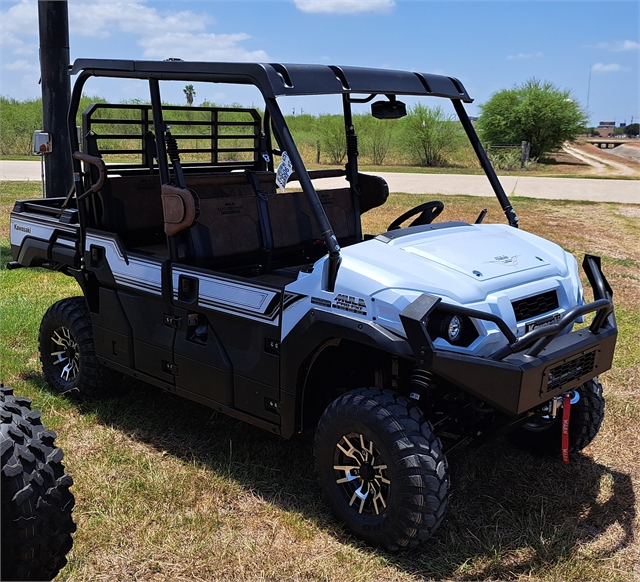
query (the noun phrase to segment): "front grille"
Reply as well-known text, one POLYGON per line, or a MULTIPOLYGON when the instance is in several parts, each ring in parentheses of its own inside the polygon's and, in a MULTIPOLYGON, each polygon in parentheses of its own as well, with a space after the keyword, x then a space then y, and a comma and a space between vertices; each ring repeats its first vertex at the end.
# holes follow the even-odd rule
POLYGON ((548 373, 547 382, 547 392, 552 391, 564 385, 573 380, 577 380, 593 371, 595 362, 596 352, 595 350, 591 352, 577 357, 569 361, 552 368, 548 373))
POLYGON ((512 302, 517 322, 523 321, 551 311, 559 307, 557 292, 554 290, 512 302))

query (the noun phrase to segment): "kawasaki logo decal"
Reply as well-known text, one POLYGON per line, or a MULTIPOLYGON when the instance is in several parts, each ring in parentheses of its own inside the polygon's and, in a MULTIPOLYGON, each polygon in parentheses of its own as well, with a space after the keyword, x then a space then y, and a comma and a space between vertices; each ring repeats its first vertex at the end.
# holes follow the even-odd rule
POLYGON ((485 261, 485 263, 495 263, 502 264, 506 266, 517 267, 518 265, 518 259, 519 255, 515 255, 510 257, 506 255, 501 255, 494 257, 494 261, 485 261))

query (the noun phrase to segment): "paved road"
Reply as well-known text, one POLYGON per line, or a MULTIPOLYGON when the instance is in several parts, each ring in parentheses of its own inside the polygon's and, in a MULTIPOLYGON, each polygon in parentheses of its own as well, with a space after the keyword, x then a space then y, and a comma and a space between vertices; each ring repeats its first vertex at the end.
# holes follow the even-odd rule
MULTIPOLYGON (((640 203, 640 180, 586 179, 502 176, 500 180, 507 194, 526 197, 553 199, 582 200, 601 202, 640 203)), ((390 173, 379 173, 388 183, 392 192, 399 192, 440 195, 455 194, 463 194, 477 196, 493 196, 487 177, 475 175, 440 174, 390 173)), ((0 180, 40 180, 40 162, 20 161, 0 161, 0 180)), ((328 179, 319 181, 325 188, 344 184, 342 179, 328 179)))

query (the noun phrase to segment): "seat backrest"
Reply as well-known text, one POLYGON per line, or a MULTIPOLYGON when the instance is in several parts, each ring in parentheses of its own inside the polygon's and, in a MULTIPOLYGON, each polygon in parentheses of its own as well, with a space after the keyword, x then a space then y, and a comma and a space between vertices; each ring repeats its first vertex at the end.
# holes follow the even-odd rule
MULTIPOLYGON (((255 175, 262 193, 266 194, 267 203, 261 205, 259 197, 245 173, 233 172, 216 174, 186 176, 187 186, 197 192, 200 202, 200 214, 194 226, 188 230, 192 248, 198 264, 216 267, 221 265, 238 266, 262 263, 265 257, 265 242, 261 233, 261 214, 270 231, 273 242, 271 251, 281 265, 290 259, 294 265, 303 260, 302 249, 310 243, 322 239, 322 233, 316 223, 310 204, 303 192, 289 190, 283 193, 276 191, 274 172, 256 172, 255 175)), ((345 246, 356 242, 360 217, 356 215, 352 195, 349 187, 318 190, 318 195, 340 245, 345 246)), ((361 204, 367 210, 383 203, 388 193, 385 182, 373 176, 363 175, 361 204)))
POLYGON ((358 178, 360 189, 360 213, 363 214, 369 210, 380 206, 384 204, 388 198, 389 194, 389 188, 387 182, 381 177, 373 175, 359 173, 358 178))
POLYGON ((96 194, 97 198, 96 204, 99 210, 98 222, 95 226, 104 230, 117 233, 125 245, 130 248, 135 246, 156 244, 165 240, 163 211, 160 193, 160 184, 157 176, 116 176, 109 177, 103 188, 96 194))
MULTIPOLYGON (((197 192, 200 202, 200 215, 194 226, 186 231, 198 264, 214 266, 220 263, 234 263, 237 256, 239 265, 263 262, 265 244, 261 235, 260 214, 266 208, 260 206, 258 196, 244 173, 230 172, 217 174, 186 176, 187 186, 197 192)), ((165 235, 160 183, 157 176, 112 176, 96 196, 99 216, 97 227, 118 234, 127 248, 165 243, 165 235)), ((301 262, 303 257, 302 249, 312 241, 322 240, 322 236, 306 196, 300 191, 276 192, 275 174, 270 172, 255 172, 261 189, 267 196, 268 219, 273 239, 272 255, 280 257, 280 262, 301 262)), ((318 189, 318 195, 340 245, 345 246, 356 242, 357 223, 360 219, 356 214, 350 189, 344 188, 318 189)), ((387 182, 375 176, 359 174, 361 194, 360 201, 361 213, 384 203, 388 195, 387 182)))

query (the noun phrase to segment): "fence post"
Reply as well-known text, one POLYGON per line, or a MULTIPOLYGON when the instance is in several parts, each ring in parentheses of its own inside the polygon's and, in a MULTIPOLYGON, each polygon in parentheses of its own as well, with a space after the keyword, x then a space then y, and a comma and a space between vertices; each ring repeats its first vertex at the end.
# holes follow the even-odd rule
POLYGON ((530 142, 524 141, 522 141, 521 148, 521 168, 524 168, 525 164, 529 161, 530 157, 530 142))
POLYGON ((316 146, 316 163, 319 164, 320 164, 321 152, 321 148, 320 141, 317 141, 316 146))

